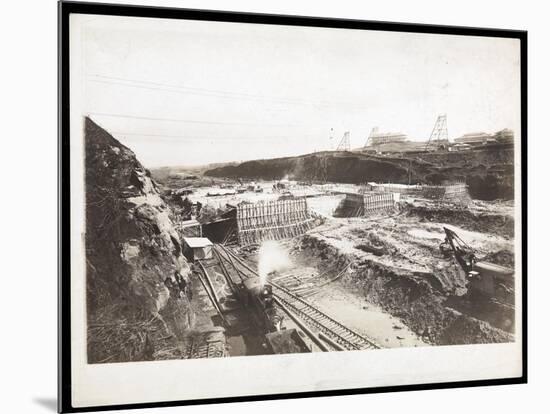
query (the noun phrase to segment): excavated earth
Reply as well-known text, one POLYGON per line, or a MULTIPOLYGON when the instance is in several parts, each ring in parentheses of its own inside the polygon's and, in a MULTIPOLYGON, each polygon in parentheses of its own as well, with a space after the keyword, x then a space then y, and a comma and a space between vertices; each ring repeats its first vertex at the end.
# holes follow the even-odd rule
POLYGON ((472 201, 467 205, 455 205, 450 203, 444 204, 436 204, 429 202, 416 201, 407 205, 405 214, 409 217, 418 219, 421 223, 426 222, 435 222, 452 224, 463 229, 488 233, 492 233, 497 234, 506 238, 513 238, 514 234, 514 212, 513 205, 509 203, 497 203, 498 207, 494 204, 477 201, 472 201))
MULTIPOLYGON (((467 207, 416 201, 405 205, 395 215, 364 218, 318 218, 323 223, 292 243, 292 252, 306 273, 345 270, 340 277, 324 287, 325 291, 337 292, 334 296, 320 294, 311 298, 345 317, 352 307, 378 309, 394 318, 390 321, 405 339, 406 346, 508 342, 514 339, 513 309, 470 295, 463 271, 454 260, 443 256, 438 247, 444 238, 443 225, 453 229, 477 252, 479 258, 510 267, 514 266, 513 241, 514 235, 513 204, 500 201, 492 202, 472 201, 467 207), (346 296, 351 299, 342 306, 346 296)), ((89 363, 188 358, 187 345, 221 336, 213 326, 202 289, 191 276, 191 268, 182 254, 181 235, 176 231, 171 208, 167 205, 149 172, 139 162, 133 153, 90 119, 85 120, 86 247, 88 342, 88 359, 89 363), (194 300, 168 288, 164 279, 178 272, 192 288, 194 300)), ((357 177, 369 177, 371 181, 403 183, 409 182, 438 183, 444 180, 465 179, 474 198, 495 199, 511 199, 513 194, 513 148, 500 149, 472 151, 468 154, 426 154, 412 158, 375 157, 356 153, 323 153, 282 159, 253 161, 235 165, 219 166, 206 172, 207 176, 264 179, 279 179, 286 176, 299 180, 360 183, 357 177)), ((362 314, 374 316, 376 312, 366 311, 348 323, 369 324, 362 314)))
MULTIPOLYGON (((465 274, 453 258, 444 257, 438 246, 444 239, 443 225, 460 233, 462 239, 478 252, 478 256, 499 264, 513 267, 513 243, 508 226, 513 227, 513 221, 508 215, 508 206, 485 205, 479 202, 472 209, 476 211, 468 220, 467 230, 452 225, 459 222, 454 209, 441 206, 433 206, 436 212, 432 215, 412 206, 391 217, 335 219, 329 219, 322 225, 312 230, 301 239, 299 249, 305 251, 312 257, 320 258, 328 266, 335 263, 351 263, 350 268, 336 283, 347 291, 371 304, 376 305, 399 320, 427 343, 440 345, 509 342, 514 338, 513 309, 493 303, 484 298, 473 297, 468 291, 465 274), (498 225, 486 224, 486 215, 503 216, 493 221, 498 225), (491 227, 492 232, 486 232, 491 227)), ((426 204, 422 209, 431 210, 426 204)))

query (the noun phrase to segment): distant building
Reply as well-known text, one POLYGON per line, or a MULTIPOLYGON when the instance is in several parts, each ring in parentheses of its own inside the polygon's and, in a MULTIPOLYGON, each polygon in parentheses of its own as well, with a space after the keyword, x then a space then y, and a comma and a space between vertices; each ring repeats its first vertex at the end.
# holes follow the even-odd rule
POLYGON ((486 144, 487 142, 494 141, 494 137, 491 135, 484 132, 475 132, 471 133, 467 133, 460 137, 454 139, 455 143, 464 144, 486 144))
POLYGON ((497 142, 506 143, 515 141, 514 140, 514 134, 512 130, 506 128, 495 133, 494 137, 497 142))
POLYGON ((470 144, 460 143, 456 143, 458 144, 450 145, 448 148, 448 150, 452 152, 461 151, 466 151, 472 148, 470 144))
POLYGON ((408 140, 405 134, 398 132, 379 132, 378 127, 374 127, 371 132, 368 139, 368 145, 373 146, 391 143, 402 143, 408 140))
POLYGON ((446 139, 432 139, 434 140, 427 141, 424 143, 425 145, 424 149, 427 150, 431 151, 444 150, 448 149, 450 144, 448 140, 446 139))

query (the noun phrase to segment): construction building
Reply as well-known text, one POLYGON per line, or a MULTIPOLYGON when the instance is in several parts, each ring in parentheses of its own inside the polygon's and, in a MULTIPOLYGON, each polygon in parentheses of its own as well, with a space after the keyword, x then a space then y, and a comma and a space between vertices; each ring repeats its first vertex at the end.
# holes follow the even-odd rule
POLYGON ((386 154, 397 153, 431 152, 436 151, 461 151, 470 150, 472 146, 489 144, 494 143, 506 144, 513 143, 514 137, 513 131, 509 129, 503 129, 493 134, 489 134, 484 132, 471 132, 454 139, 454 143, 450 142, 448 137, 447 122, 447 116, 443 114, 437 117, 435 124, 428 140, 426 141, 409 141, 406 134, 398 132, 379 132, 378 127, 373 128, 364 146, 356 150, 366 153, 386 154))
POLYGON ((378 127, 374 127, 371 132, 364 147, 371 146, 375 146, 384 144, 395 143, 402 143, 408 140, 405 134, 398 132, 379 132, 378 127))
POLYGON ((379 153, 408 152, 424 151, 443 150, 449 146, 446 115, 439 115, 429 138, 427 142, 413 142, 409 141, 407 135, 400 132, 379 132, 378 127, 373 128, 363 148, 364 151, 375 149, 379 153))
POLYGON ((454 139, 456 145, 464 144, 469 145, 484 145, 492 143, 502 143, 500 144, 512 143, 514 140, 514 134, 512 130, 506 128, 493 133, 495 134, 490 134, 483 132, 474 132, 465 134, 460 137, 454 139))
POLYGON ((514 141, 514 134, 512 130, 506 128, 504 129, 499 131, 494 134, 494 137, 497 142, 504 143, 510 143, 514 141))
POLYGON ((213 245, 211 241, 207 238, 203 237, 184 237, 184 247, 183 252, 186 257, 193 262, 197 260, 210 259, 213 255, 213 245))
POLYGON ((490 134, 483 132, 473 132, 465 134, 460 137, 454 139, 455 143, 464 144, 485 144, 491 141, 494 141, 494 136, 490 134))

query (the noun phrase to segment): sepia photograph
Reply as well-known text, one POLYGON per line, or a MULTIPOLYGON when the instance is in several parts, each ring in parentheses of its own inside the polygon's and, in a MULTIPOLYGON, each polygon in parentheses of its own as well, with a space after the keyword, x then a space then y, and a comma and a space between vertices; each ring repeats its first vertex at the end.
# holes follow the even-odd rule
MULTIPOLYGON (((380 30, 241 22, 78 14, 71 15, 70 106, 71 223, 80 222, 71 240, 71 324, 84 365, 91 367, 153 367, 152 362, 221 360, 278 362, 288 354, 305 365, 314 354, 335 353, 391 359, 396 348, 423 353, 422 361, 441 348, 468 353, 464 346, 514 346, 510 366, 521 368, 522 314, 521 141, 522 131, 521 50, 518 35, 501 36, 433 33, 410 30, 380 30)), ((473 379, 493 378, 491 371, 481 370, 473 379)))

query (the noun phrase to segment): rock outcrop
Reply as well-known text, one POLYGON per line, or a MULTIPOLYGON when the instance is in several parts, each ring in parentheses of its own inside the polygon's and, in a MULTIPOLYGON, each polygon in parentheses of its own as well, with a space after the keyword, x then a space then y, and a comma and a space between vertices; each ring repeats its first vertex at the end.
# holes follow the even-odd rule
POLYGON ((165 283, 166 278, 181 277, 182 285, 189 282, 190 268, 182 253, 182 244, 171 220, 170 208, 166 205, 149 173, 136 158, 135 154, 90 119, 86 117, 85 124, 86 249, 88 333, 88 359, 89 363, 102 362, 116 362, 155 359, 155 354, 161 352, 165 355, 167 349, 176 347, 192 324, 193 316, 188 299, 182 290, 169 289, 165 283))

